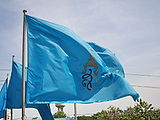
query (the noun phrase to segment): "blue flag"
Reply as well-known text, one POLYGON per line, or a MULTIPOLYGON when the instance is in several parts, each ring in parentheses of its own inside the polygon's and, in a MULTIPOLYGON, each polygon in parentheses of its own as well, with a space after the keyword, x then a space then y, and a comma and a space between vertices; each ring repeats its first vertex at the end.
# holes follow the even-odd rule
MULTIPOLYGON (((15 62, 13 62, 12 65, 12 71, 9 84, 8 88, 7 97, 7 108, 14 108, 18 109, 22 108, 22 65, 15 62)), ((54 119, 51 113, 50 106, 47 104, 33 104, 31 105, 27 104, 26 107, 29 108, 34 108, 38 110, 41 116, 42 120, 54 120, 54 119), (46 111, 45 114, 42 112, 46 111)), ((27 69, 26 70, 27 72, 27 69)))
POLYGON ((15 62, 13 62, 12 65, 12 70, 10 79, 8 87, 7 96, 7 108, 22 108, 22 66, 19 64, 15 62))
POLYGON ((7 90, 7 83, 6 80, 2 87, 0 93, 0 119, 5 117, 6 108, 6 104, 7 90))
POLYGON ((45 103, 87 103, 100 102, 112 100, 127 96, 132 96, 135 101, 139 96, 137 92, 132 88, 124 78, 124 72, 122 67, 115 56, 108 50, 106 54, 103 48, 96 47, 96 45, 90 44, 84 41, 73 32, 67 28, 63 26, 52 23, 36 18, 26 15, 27 23, 27 30, 28 52, 28 66, 27 89, 27 102, 31 104, 38 103, 40 104, 45 103), (99 55, 99 50, 104 53, 99 55))

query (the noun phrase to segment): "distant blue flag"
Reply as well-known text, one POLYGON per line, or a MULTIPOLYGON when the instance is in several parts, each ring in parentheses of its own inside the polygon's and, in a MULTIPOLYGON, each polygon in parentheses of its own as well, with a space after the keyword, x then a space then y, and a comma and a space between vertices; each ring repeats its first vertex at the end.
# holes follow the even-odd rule
POLYGON ((6 80, 2 87, 0 93, 0 119, 5 117, 6 107, 6 102, 7 88, 7 83, 6 80))
MULTIPOLYGON (((12 65, 12 71, 9 84, 8 88, 7 97, 7 108, 15 108, 17 109, 22 108, 22 65, 15 62, 13 62, 12 65)), ((41 116, 42 120, 54 120, 54 119, 51 113, 50 106, 47 104, 33 104, 31 105, 27 104, 26 107, 29 108, 34 108, 38 110, 41 116), (43 112, 45 111, 46 111, 44 115, 43 112)), ((27 74, 27 70, 26 68, 26 72, 27 74)))
POLYGON ((8 87, 7 98, 7 108, 22 108, 22 66, 19 64, 15 62, 13 62, 12 65, 12 70, 10 79, 8 87))
POLYGON ((28 54, 28 66, 27 89, 27 102, 32 104, 37 103, 41 104, 44 103, 87 103, 100 102, 112 100, 127 96, 132 96, 135 101, 139 96, 137 92, 132 88, 124 78, 124 72, 122 67, 115 56, 107 49, 107 53, 104 49, 92 44, 90 44, 84 41, 73 32, 67 28, 63 26, 52 23, 36 18, 26 15, 27 22, 27 26, 28 54), (99 50, 104 53, 99 55, 99 50))

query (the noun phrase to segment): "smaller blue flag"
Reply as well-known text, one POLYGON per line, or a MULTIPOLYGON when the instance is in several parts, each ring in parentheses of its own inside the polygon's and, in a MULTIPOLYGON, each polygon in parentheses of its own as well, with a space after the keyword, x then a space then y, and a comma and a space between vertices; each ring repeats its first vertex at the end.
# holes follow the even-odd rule
POLYGON ((7 83, 5 80, 5 83, 4 83, 2 88, 0 92, 0 119, 5 117, 6 107, 6 102, 7 88, 7 83))
POLYGON ((12 70, 10 79, 8 87, 7 96, 7 108, 22 108, 22 66, 19 64, 15 62, 13 62, 12 65, 12 70))
MULTIPOLYGON (((22 65, 15 62, 13 62, 12 65, 12 71, 10 80, 8 88, 7 97, 7 108, 18 108, 16 109, 22 108, 22 65)), ((33 104, 31 105, 27 104, 26 107, 29 108, 34 108, 38 110, 40 115, 41 115, 42 120, 54 120, 54 119, 51 113, 50 106, 47 104, 33 104)), ((26 70, 27 72, 27 69, 26 70)))

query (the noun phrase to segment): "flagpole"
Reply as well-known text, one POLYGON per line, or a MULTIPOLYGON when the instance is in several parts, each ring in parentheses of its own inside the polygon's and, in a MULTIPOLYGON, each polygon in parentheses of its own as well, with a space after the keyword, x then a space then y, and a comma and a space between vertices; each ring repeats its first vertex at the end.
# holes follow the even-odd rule
POLYGON ((11 119, 9 120, 13 120, 13 109, 11 107, 11 119))
MULTIPOLYGON (((13 120, 13 109, 11 107, 11 119, 9 120, 13 120)), ((15 59, 15 56, 13 54, 12 57, 12 63, 15 59)))
POLYGON ((22 120, 26 120, 25 111, 25 101, 26 103, 25 96, 25 71, 26 57, 26 12, 28 11, 24 10, 23 11, 23 36, 22 51, 22 120))
MULTIPOLYGON (((7 79, 6 79, 6 90, 8 88, 8 77, 9 77, 9 74, 7 73, 7 79)), ((5 112, 5 120, 7 120, 8 119, 8 115, 7 115, 7 108, 5 112)), ((6 93, 6 94, 8 94, 6 93)), ((7 96, 7 95, 6 95, 7 96)))
POLYGON ((76 103, 74 103, 74 114, 75 120, 77 120, 77 110, 76 103))

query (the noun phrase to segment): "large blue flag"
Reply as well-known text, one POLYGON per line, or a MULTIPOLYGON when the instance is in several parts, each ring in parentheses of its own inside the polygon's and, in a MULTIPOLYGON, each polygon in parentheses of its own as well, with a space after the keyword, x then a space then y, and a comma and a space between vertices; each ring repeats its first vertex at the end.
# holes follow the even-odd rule
POLYGON ((90 44, 84 41, 73 32, 67 28, 63 26, 52 23, 36 18, 26 15, 27 22, 27 26, 28 56, 28 66, 27 89, 27 102, 32 104, 37 103, 41 104, 42 103, 87 103, 100 102, 112 100, 127 96, 132 96, 135 101, 139 96, 137 92, 132 88, 124 78, 124 72, 122 67, 115 56, 110 51, 104 52, 102 55, 98 54, 99 50, 103 52, 103 48, 99 48, 92 44, 90 44))
POLYGON ((6 108, 6 104, 7 90, 7 83, 6 80, 2 87, 0 93, 0 119, 5 117, 6 108))
MULTIPOLYGON (((7 108, 13 108, 18 109, 22 108, 22 65, 15 62, 13 62, 12 65, 12 71, 9 84, 7 94, 7 108)), ((31 105, 27 104, 26 107, 29 108, 34 108, 38 110, 41 116, 42 120, 54 120, 54 119, 51 113, 50 106, 47 104, 33 104, 31 105), (47 112, 44 112, 45 111, 47 112)), ((26 70, 27 72, 27 69, 26 70)))

